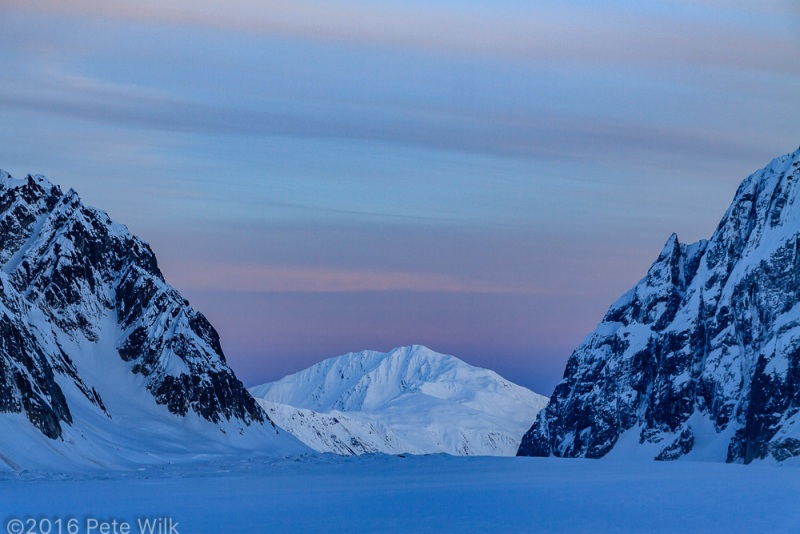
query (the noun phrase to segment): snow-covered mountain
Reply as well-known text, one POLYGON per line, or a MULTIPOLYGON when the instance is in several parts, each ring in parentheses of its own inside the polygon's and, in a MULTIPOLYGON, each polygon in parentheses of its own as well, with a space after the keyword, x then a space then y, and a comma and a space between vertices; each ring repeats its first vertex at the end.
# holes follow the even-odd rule
POLYGON ((645 277, 611 307, 600 325, 579 346, 568 361, 564 380, 556 387, 550 403, 521 442, 519 455, 585 457, 619 456, 664 459, 690 458, 744 462, 767 458, 779 461, 800 455, 800 183, 800 150, 776 159, 744 181, 711 239, 685 246, 673 235, 645 277))
POLYGON ((250 390, 275 423, 317 451, 349 455, 373 452, 422 454, 443 452, 454 455, 515 455, 521 437, 547 402, 547 398, 508 381, 491 371, 474 367, 452 356, 442 355, 420 345, 395 349, 387 353, 368 351, 347 354, 326 360, 276 382, 254 387, 250 390))
POLYGON ((0 467, 57 466, 65 462, 110 464, 139 459, 155 459, 154 454, 177 454, 240 447, 298 451, 297 440, 278 432, 226 363, 217 333, 203 315, 193 310, 182 296, 164 281, 151 248, 101 211, 84 205, 73 189, 66 193, 40 175, 17 180, 0 170, 0 467))

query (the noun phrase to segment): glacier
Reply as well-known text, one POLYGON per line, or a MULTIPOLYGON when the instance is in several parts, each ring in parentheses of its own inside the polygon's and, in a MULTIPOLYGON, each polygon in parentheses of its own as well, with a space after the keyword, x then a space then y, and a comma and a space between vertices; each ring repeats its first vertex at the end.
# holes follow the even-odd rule
POLYGON ((796 532, 800 519, 797 497, 800 487, 797 469, 762 465, 747 466, 696 462, 670 463, 548 458, 413 456, 366 455, 351 457, 326 455, 283 458, 237 458, 188 464, 167 464, 122 471, 91 470, 57 475, 35 472, 0 475, 0 529, 13 519, 75 518, 84 526, 88 518, 124 521, 134 524, 138 518, 169 518, 178 523, 177 532, 197 534, 285 532, 351 533, 356 532, 548 532, 671 533, 796 532))

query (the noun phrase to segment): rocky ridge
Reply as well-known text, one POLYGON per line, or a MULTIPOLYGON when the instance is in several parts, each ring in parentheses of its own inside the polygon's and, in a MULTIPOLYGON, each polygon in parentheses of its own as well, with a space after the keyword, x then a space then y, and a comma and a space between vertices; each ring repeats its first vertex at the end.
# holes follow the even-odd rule
POLYGON ((190 415, 223 433, 232 431, 243 433, 250 427, 271 427, 269 419, 228 366, 213 326, 164 280, 151 248, 102 211, 84 205, 75 190, 65 192, 42 176, 30 176, 18 181, 0 170, 0 414, 21 414, 48 439, 64 442, 66 429, 76 425, 75 410, 113 422, 121 412, 140 402, 162 408, 155 411, 178 422, 190 415), (136 399, 118 399, 121 389, 120 379, 136 399))
POLYGON ((748 463, 767 458, 780 461, 800 455, 800 185, 800 150, 776 159, 744 180, 711 239, 686 246, 673 234, 645 277, 631 290, 613 304, 595 331, 588 335, 570 357, 561 383, 556 387, 549 404, 523 438, 518 455, 600 458, 609 455, 667 460, 690 458, 748 463))

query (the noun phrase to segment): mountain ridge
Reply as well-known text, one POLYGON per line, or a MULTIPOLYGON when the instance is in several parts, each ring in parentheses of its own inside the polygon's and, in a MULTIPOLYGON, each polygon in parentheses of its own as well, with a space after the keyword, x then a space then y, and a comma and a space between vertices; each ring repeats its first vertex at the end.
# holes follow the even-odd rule
MULTIPOLYGON (((181 435, 181 427, 203 428, 208 441, 236 441, 233 435, 261 434, 267 449, 270 443, 295 442, 287 437, 269 438, 276 432, 268 418, 227 365, 216 331, 201 313, 195 311, 177 291, 165 282, 149 244, 132 235, 125 226, 111 220, 104 211, 84 205, 74 190, 63 191, 40 174, 19 180, 0 170, 0 384, 0 414, 4 414, 0 446, 8 465, 22 465, 9 451, 34 463, 48 459, 32 456, 11 441, 12 428, 21 433, 19 419, 8 415, 20 414, 47 439, 30 438, 44 450, 55 448, 74 462, 92 461, 96 455, 110 462, 134 453, 114 451, 138 447, 136 441, 122 435, 159 423, 181 435), (99 452, 92 440, 94 431, 104 434, 98 440, 109 446, 99 452), (127 443, 121 448, 115 440, 127 443)), ((175 443, 160 439, 170 450, 192 449, 177 437, 175 443)), ((149 447, 147 436, 141 436, 141 447, 149 447)))
POLYGON ((768 458, 779 462, 800 454, 800 382, 800 206, 800 149, 775 159, 743 181, 711 239, 684 246, 673 233, 645 277, 613 304, 597 328, 585 338, 569 359, 562 382, 555 388, 551 401, 522 440, 519 455, 599 458, 607 455, 665 460, 687 458, 747 463, 768 458))
POLYGON ((437 353, 421 345, 411 345, 386 352, 372 351, 353 352, 325 360, 278 381, 249 389, 277 424, 317 451, 350 455, 379 452, 423 454, 444 452, 457 455, 491 454, 514 455, 523 433, 546 402, 546 398, 504 379, 492 371, 471 366, 456 357, 437 353))

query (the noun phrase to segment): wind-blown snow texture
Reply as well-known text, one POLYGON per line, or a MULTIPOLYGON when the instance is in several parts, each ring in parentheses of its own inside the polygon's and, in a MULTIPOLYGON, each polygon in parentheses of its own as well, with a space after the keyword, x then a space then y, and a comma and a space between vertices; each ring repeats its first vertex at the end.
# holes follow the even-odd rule
POLYGON ((385 353, 367 351, 331 358, 277 382, 251 388, 251 392, 262 405, 275 423, 317 451, 348 455, 378 452, 424 454, 444 452, 453 455, 514 455, 523 434, 547 402, 547 398, 508 381, 491 371, 474 367, 452 356, 443 355, 421 346, 409 346, 385 353))
MULTIPOLYGON (((60 474, 42 473, 0 474, 0 526, 12 519, 75 518, 80 526, 90 518, 131 523, 130 533, 138 532, 137 519, 167 517, 178 523, 176 531, 189 534, 252 533, 452 533, 706 533, 796 533, 800 518, 797 502, 800 480, 796 469, 763 465, 747 466, 697 462, 692 463, 626 462, 547 458, 459 457, 439 455, 401 457, 380 455, 349 457, 314 455, 300 458, 240 458, 109 471, 96 470, 60 474)), ((79 531, 84 534, 91 531, 82 525, 79 531)))
POLYGON ((582 343, 569 359, 563 380, 556 388, 549 404, 523 439, 519 455, 576 457, 633 456, 663 459, 694 458, 746 463, 769 457, 779 462, 800 455, 800 188, 800 150, 777 159, 745 180, 711 239, 686 246, 674 234, 644 279, 612 306, 599 326, 582 343))
POLYGON ((127 449, 140 448, 149 452, 154 440, 189 450, 191 445, 178 445, 189 429, 215 441, 223 433, 241 434, 260 428, 256 433, 275 434, 264 413, 226 364, 217 333, 203 315, 193 310, 174 288, 165 283, 150 247, 98 209, 84 206, 73 189, 66 193, 39 175, 17 181, 0 170, 0 458, 11 467, 46 462, 63 455, 74 460, 106 461, 127 449), (31 424, 41 433, 30 432, 31 424))

